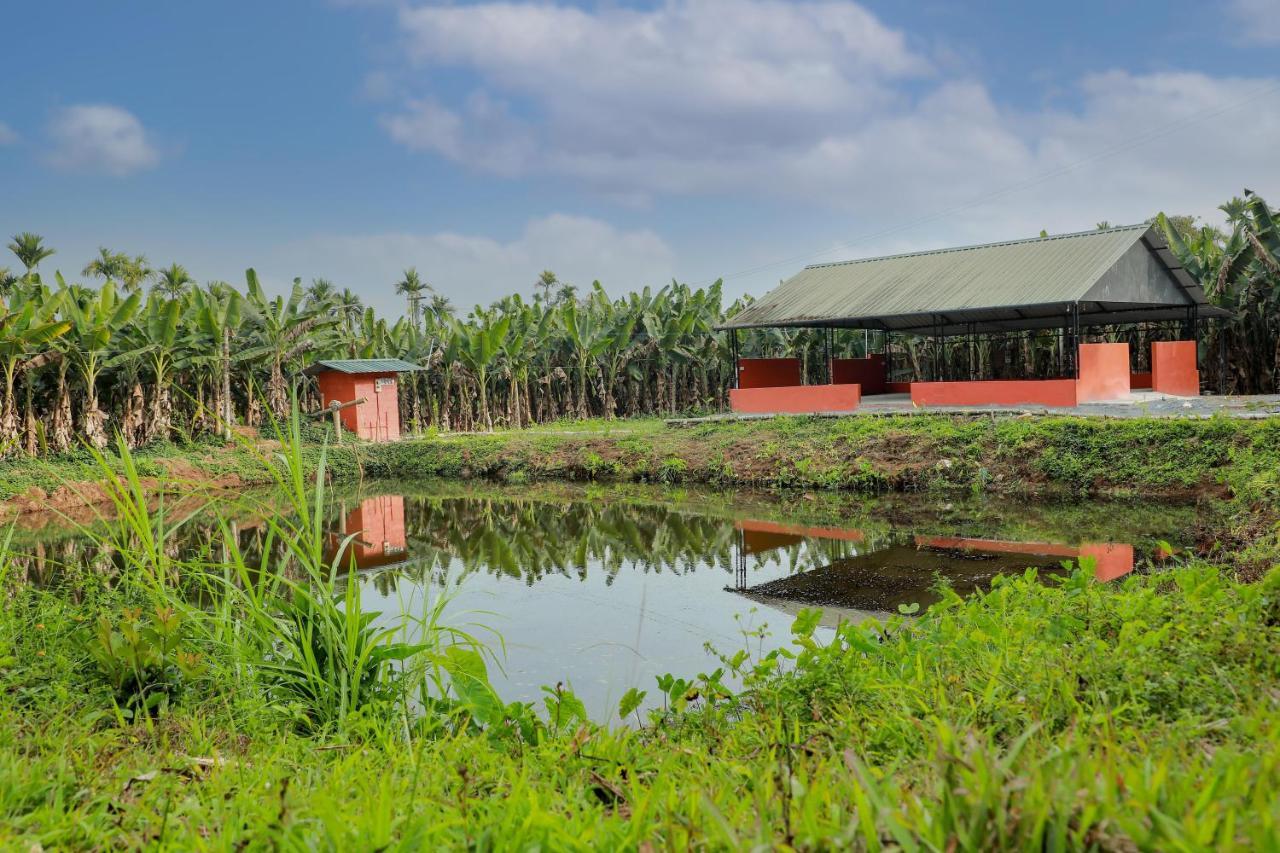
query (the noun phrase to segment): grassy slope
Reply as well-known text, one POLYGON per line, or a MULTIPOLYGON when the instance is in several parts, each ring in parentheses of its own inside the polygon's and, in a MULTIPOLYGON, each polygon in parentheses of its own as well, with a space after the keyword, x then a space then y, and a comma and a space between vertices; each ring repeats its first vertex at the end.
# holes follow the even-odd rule
POLYGON ((480 435, 449 435, 364 448, 362 454, 366 474, 405 477, 432 476, 678 482, 877 490, 952 487, 1007 493, 1047 491, 1183 495, 1230 484, 1235 489, 1260 487, 1246 482, 1280 457, 1280 421, 1200 420, 967 417, 932 415, 870 418, 783 418, 666 429, 657 421, 571 424, 560 430, 545 429, 480 435))
POLYGON ((231 663, 206 650, 215 664, 204 681, 156 723, 119 727, 83 650, 83 609, 51 594, 21 589, 0 618, 0 846, 140 846, 356 849, 425 848, 673 849, 788 844, 807 849, 898 843, 935 849, 1216 849, 1273 843, 1280 813, 1280 577, 1241 587, 1200 566, 1103 587, 1083 579, 1062 587, 1015 579, 985 596, 938 606, 916 624, 850 628, 826 648, 800 634, 794 671, 780 676, 763 669, 740 700, 706 711, 696 699, 687 711, 639 731, 573 724, 529 744, 501 731, 407 735, 399 725, 353 724, 343 736, 300 737, 275 717, 262 697, 229 691, 231 663))

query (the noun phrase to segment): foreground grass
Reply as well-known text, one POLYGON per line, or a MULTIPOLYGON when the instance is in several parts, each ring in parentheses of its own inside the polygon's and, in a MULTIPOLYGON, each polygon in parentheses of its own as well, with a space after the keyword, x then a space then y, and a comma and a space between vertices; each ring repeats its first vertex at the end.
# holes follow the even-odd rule
POLYGON ((600 849, 774 846, 933 849, 1270 849, 1280 825, 1280 571, 1257 585, 1239 586, 1201 564, 1102 587, 1081 574, 1062 585, 1017 578, 967 601, 951 598, 914 623, 848 625, 833 637, 815 637, 802 617, 795 630, 794 659, 733 657, 748 687, 729 698, 710 680, 674 688, 670 709, 637 729, 569 721, 525 737, 508 727, 357 715, 343 726, 303 735, 259 692, 230 690, 243 663, 206 644, 208 671, 159 716, 124 724, 84 648, 85 623, 122 605, 121 593, 88 584, 83 602, 26 587, 13 591, 0 617, 0 841, 4 846, 388 849, 434 847, 600 849))

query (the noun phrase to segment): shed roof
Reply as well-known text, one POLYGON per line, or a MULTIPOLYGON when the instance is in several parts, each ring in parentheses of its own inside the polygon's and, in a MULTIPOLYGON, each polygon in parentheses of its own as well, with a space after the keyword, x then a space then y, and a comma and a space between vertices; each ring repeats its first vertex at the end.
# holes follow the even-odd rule
POLYGON ((1193 304, 1201 316, 1230 316, 1228 312, 1208 304, 1202 288, 1182 267, 1157 228, 1144 224, 1071 234, 809 266, 726 322, 719 328, 804 327, 837 327, 949 333, 972 326, 977 330, 1028 329, 1062 325, 1069 306, 1078 305, 1083 325, 1183 319, 1193 304))
POLYGON ((342 359, 320 360, 304 369, 303 374, 311 376, 327 371, 334 371, 347 374, 360 374, 419 371, 425 369, 420 366, 397 358, 383 358, 379 359, 342 359))

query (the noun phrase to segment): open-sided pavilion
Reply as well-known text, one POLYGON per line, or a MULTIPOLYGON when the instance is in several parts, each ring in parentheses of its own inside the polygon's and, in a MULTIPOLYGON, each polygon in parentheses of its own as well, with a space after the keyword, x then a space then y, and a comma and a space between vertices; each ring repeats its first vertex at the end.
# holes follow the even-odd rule
POLYGON ((856 409, 862 397, 889 393, 908 394, 915 405, 1022 405, 1073 406, 1083 402, 1128 398, 1133 388, 1148 388, 1168 395, 1199 395, 1198 328, 1202 321, 1231 315, 1207 302, 1202 287, 1182 267, 1157 228, 1145 224, 1072 234, 809 266, 719 327, 730 331, 735 368, 731 404, 735 412, 835 412, 856 409), (806 384, 799 358, 739 358, 739 331, 766 328, 807 328, 825 330, 824 384, 806 384), (991 354, 1010 340, 1029 335, 1052 341, 1052 357, 1030 376, 998 376, 991 354), (833 357, 831 343, 835 329, 860 329, 875 333, 881 349, 856 358, 833 357), (1150 343, 1148 352, 1132 353, 1128 341, 1144 339, 1135 330, 1160 327, 1164 339, 1150 343))

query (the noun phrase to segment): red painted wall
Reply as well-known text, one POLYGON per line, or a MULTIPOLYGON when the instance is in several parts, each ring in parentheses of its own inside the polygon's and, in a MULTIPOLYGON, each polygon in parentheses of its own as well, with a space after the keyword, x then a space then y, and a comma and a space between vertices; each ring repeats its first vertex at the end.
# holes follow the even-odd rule
POLYGON ((1129 348, 1126 342, 1114 343, 1095 343, 1081 344, 1079 348, 1079 374, 1077 388, 1077 398, 1078 402, 1124 399, 1130 394, 1129 348))
POLYGON ((732 410, 737 413, 770 414, 778 413, 801 414, 853 411, 860 403, 860 385, 823 385, 745 388, 731 389, 730 402, 732 410))
POLYGON ((886 390, 886 364, 883 354, 873 354, 866 358, 831 358, 831 375, 833 384, 861 384, 863 395, 884 394, 886 390))
POLYGON ((371 441, 389 441, 399 438, 399 409, 397 395, 398 384, 395 373, 361 374, 346 374, 335 371, 325 371, 317 376, 323 406, 327 406, 334 401, 345 403, 364 397, 365 403, 340 411, 340 418, 344 429, 354 433, 360 438, 371 441))
POLYGON ((344 519, 341 537, 333 537, 332 547, 336 551, 345 537, 354 534, 347 551, 341 558, 341 568, 349 568, 353 558, 355 568, 364 569, 402 561, 407 553, 404 498, 398 495, 384 495, 366 499, 344 519))
POLYGON ((1067 407, 1076 405, 1076 379, 1056 379, 1052 380, 1000 380, 933 382, 911 382, 911 400, 917 406, 930 405, 938 406, 959 405, 1016 405, 1029 404, 1067 407))
POLYGON ((912 382, 886 382, 886 393, 910 393, 912 382))
POLYGON ((917 545, 926 547, 953 548, 999 553, 1020 553, 1032 555, 1062 556, 1071 558, 1092 557, 1095 561, 1094 579, 1106 582, 1131 572, 1134 567, 1134 550, 1132 544, 1120 543, 1086 543, 1076 546, 1054 543, 1032 542, 1013 542, 997 540, 950 537, 936 537, 916 536, 915 540, 917 545))
POLYGON ((1109 581, 1132 572, 1134 568, 1134 549, 1131 544, 1121 543, 1089 543, 1080 545, 1079 557, 1092 556, 1096 561, 1094 575, 1098 581, 1109 581))
POLYGON ((1130 374, 1130 386, 1131 390, 1151 390, 1153 378, 1151 372, 1147 372, 1139 372, 1130 374))
POLYGON ((1195 341, 1152 342, 1152 389, 1158 392, 1182 396, 1198 396, 1200 391, 1197 363, 1197 345, 1195 341))
POLYGON ((738 388, 742 389, 763 388, 802 385, 801 376, 801 361, 797 358, 778 358, 772 359, 751 358, 739 360, 738 388))

